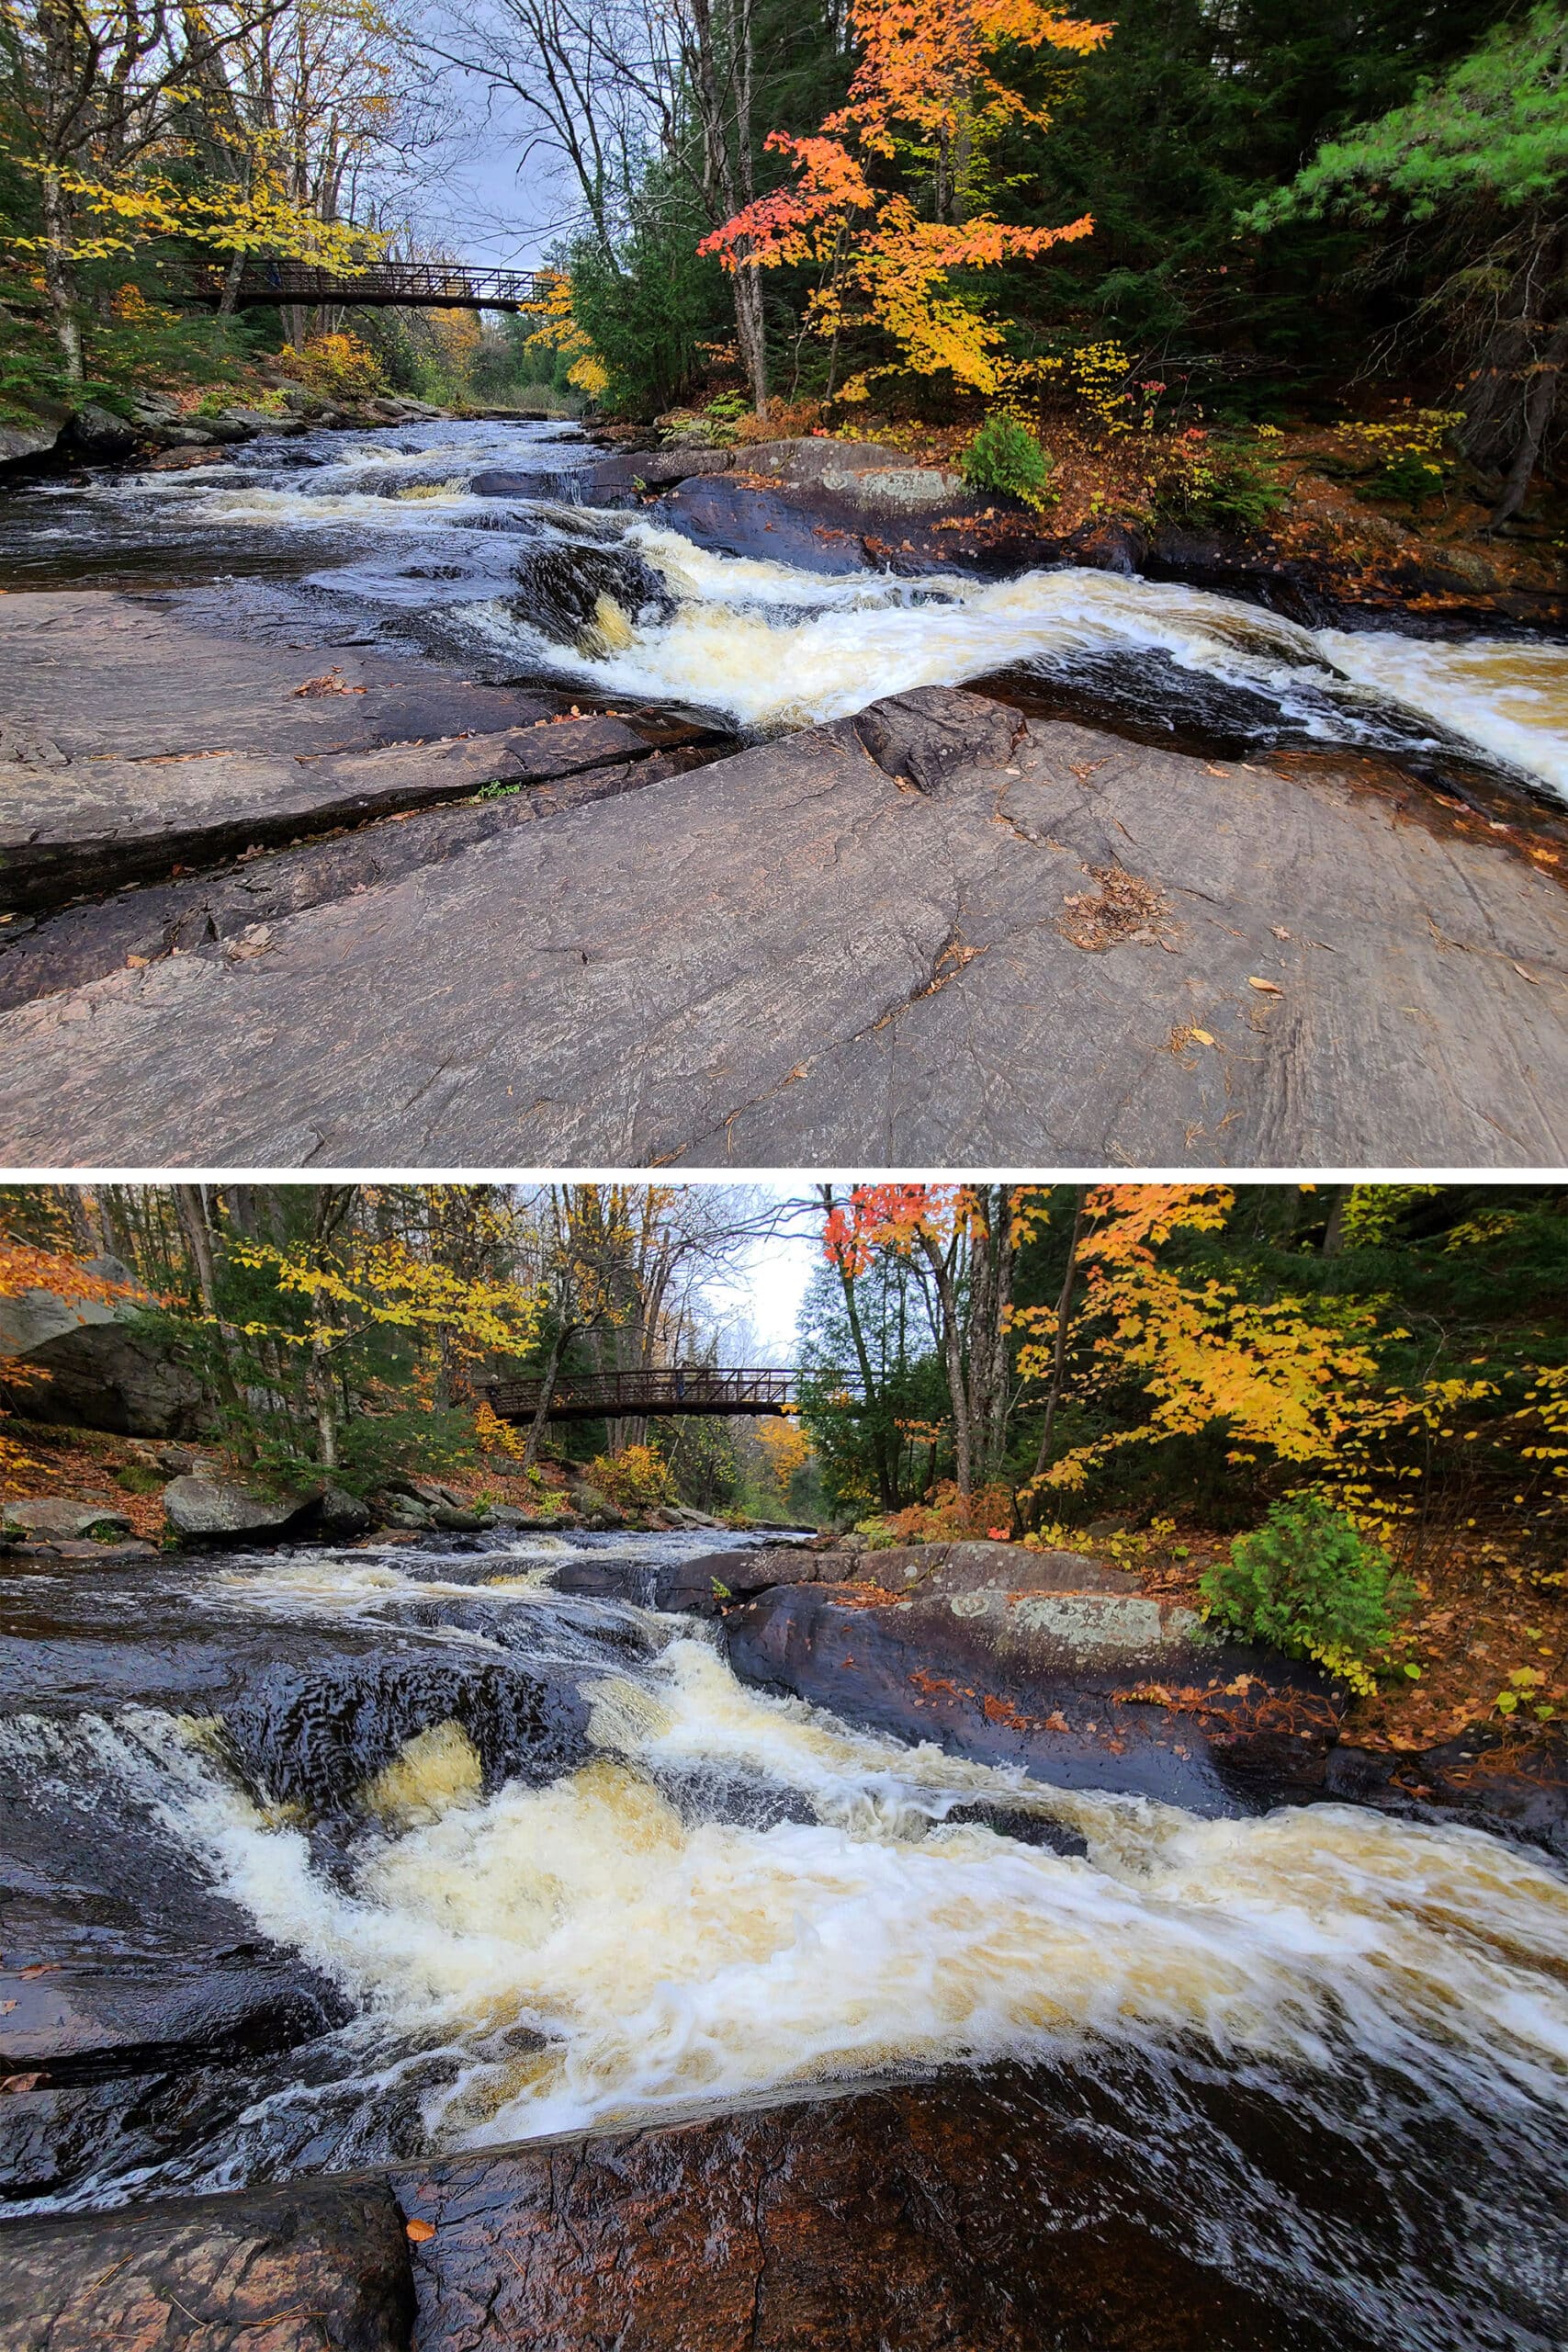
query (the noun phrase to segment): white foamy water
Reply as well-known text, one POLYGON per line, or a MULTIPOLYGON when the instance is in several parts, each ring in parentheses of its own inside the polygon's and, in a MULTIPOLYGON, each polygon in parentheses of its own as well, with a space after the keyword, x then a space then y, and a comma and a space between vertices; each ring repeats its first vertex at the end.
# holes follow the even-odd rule
POLYGON ((586 635, 579 650, 552 646, 506 606, 480 607, 475 617, 495 641, 528 640, 536 653, 604 693, 702 703, 754 729, 785 729, 850 715, 877 697, 1024 665, 1049 674, 1091 660, 1164 657, 1179 670, 1265 698, 1299 734, 1326 742, 1404 740, 1407 748, 1475 748, 1568 794, 1568 648, 1475 639, 1458 645, 1412 640, 1383 632, 1313 631, 1206 591, 1067 566, 992 583, 944 573, 912 582, 873 571, 826 578, 772 562, 716 555, 646 521, 626 535, 679 600, 672 617, 586 635))
POLYGON ((563 507, 566 479, 594 454, 563 429, 441 424, 362 436, 320 435, 280 447, 261 445, 221 465, 39 494, 40 545, 70 511, 133 537, 139 521, 155 541, 270 564, 293 543, 312 564, 310 593, 407 627, 427 612, 446 652, 458 640, 508 672, 541 673, 614 699, 666 700, 723 713, 738 727, 767 732, 851 715, 879 696, 1018 667, 1072 690, 1090 679, 1094 709, 1128 705, 1157 721, 1173 681, 1201 691, 1180 721, 1254 742, 1342 743, 1433 755, 1464 753, 1568 794, 1568 647, 1480 637, 1450 643, 1379 630, 1309 629, 1204 590, 1068 567, 989 583, 954 573, 910 582, 874 569, 829 578, 776 562, 712 554, 662 526, 654 515, 563 507), (572 641, 561 641, 561 618, 528 610, 528 551, 550 545, 622 547, 651 569, 675 601, 664 616, 604 605, 572 641), (511 492, 480 496, 470 485, 496 467, 513 478, 511 492))
MULTIPOLYGON (((1536 1860, 1483 1834, 1322 1805, 1245 1820, 1206 1820, 1142 1799, 1056 1792, 938 1752, 862 1736, 807 1707, 743 1690, 705 1641, 680 1636, 648 1668, 592 1683, 592 1760, 541 1787, 512 1781, 486 1796, 471 1746, 456 1724, 424 1731, 361 1792, 366 1824, 349 1883, 316 1865, 308 1835, 290 1815, 250 1797, 221 1769, 210 1727, 154 1719, 80 1729, 121 1784, 141 1773, 170 1827, 257 1924, 340 1982, 367 2014, 377 2048, 447 2052, 446 2071, 422 2092, 425 2130, 437 2144, 483 2144, 909 2066, 1198 2042, 1219 2060, 1329 2072, 1374 2064, 1489 2115, 1515 2099, 1560 2101, 1568 2084, 1568 1884, 1536 1860), (1070 1825, 1089 1841, 1088 1859, 1070 1859, 943 1815, 975 1798, 1070 1825), (691 1773, 717 1789, 790 1792, 805 1817, 758 1827, 675 1799, 691 1773)), ((39 1769, 69 1780, 54 1729, 39 1732, 39 1769)))

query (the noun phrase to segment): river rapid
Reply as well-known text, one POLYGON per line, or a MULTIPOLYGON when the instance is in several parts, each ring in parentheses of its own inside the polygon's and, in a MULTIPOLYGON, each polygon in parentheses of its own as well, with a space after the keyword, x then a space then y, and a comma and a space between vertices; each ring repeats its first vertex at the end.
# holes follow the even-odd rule
POLYGON ((0 1606, 0 1867, 7 1896, 6 1962, 147 1974, 234 1944, 274 1951, 334 1988, 343 2022, 299 2042, 115 2086, 129 2060, 77 2096, 141 2102, 56 2193, 11 2211, 74 2209, 697 2113, 953 2066, 1027 2065, 1066 2131, 1134 2173, 1151 2225, 1343 2344, 1423 2352, 1557 2346, 1568 2292, 1568 1881, 1543 1856, 1474 1830, 1318 1804, 1207 1818, 1143 1798, 1057 1790, 937 1750, 874 1736, 734 1679, 718 1629, 643 1605, 654 1566, 704 1548, 700 1538, 493 1536, 29 1571, 9 1577, 0 1606), (585 1566, 626 1599, 563 1590, 585 1566))
POLYGON ((199 468, 31 485, 0 506, 0 573, 17 585, 96 584, 179 592, 220 628, 286 638, 304 628, 330 642, 419 648, 478 678, 550 683, 595 701, 661 702, 761 734, 844 716, 889 693, 1003 673, 1047 691, 1052 707, 1212 751, 1353 746, 1393 755, 1427 775, 1480 777, 1568 797, 1568 648, 1529 640, 1298 627, 1251 605, 1197 589, 1066 566, 994 582, 942 573, 911 580, 873 568, 831 575, 701 548, 646 511, 612 511, 584 499, 583 472, 598 455, 574 425, 440 423, 378 432, 264 438, 199 468), (506 489, 474 487, 503 469, 506 489))

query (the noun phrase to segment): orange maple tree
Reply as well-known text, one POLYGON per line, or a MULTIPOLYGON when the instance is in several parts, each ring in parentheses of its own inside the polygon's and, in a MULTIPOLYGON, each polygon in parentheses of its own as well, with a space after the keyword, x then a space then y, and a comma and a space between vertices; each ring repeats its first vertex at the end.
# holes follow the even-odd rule
MULTIPOLYGON (((1010 227, 989 210, 987 156, 1008 128, 1046 126, 1046 107, 1023 96, 1005 75, 1019 55, 1048 48, 1082 54, 1100 46, 1113 28, 1068 17, 1053 0, 853 0, 849 19, 862 57, 845 102, 809 137, 771 132, 765 144, 794 161, 795 182, 753 201, 702 243, 729 268, 811 263, 825 274, 809 304, 813 326, 831 337, 856 315, 882 328, 898 347, 901 366, 923 376, 947 371, 963 386, 988 396, 1012 389, 1028 371, 1004 356, 1004 330, 950 286, 949 272, 1037 257, 1052 247, 1092 232, 1090 215, 1055 228, 1010 227), (900 172, 930 191, 925 214, 897 179, 900 172)), ((842 397, 865 396, 863 375, 844 387, 842 397)))

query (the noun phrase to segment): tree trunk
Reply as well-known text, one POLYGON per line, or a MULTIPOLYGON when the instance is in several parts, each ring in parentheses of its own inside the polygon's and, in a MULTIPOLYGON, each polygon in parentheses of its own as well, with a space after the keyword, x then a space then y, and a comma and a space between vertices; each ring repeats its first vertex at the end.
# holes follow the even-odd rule
POLYGON ((232 317, 237 310, 237 295, 245 258, 243 254, 236 253, 226 266, 219 311, 219 316, 232 317))
POLYGON ((1067 1337, 1070 1325, 1072 1296, 1077 1272, 1077 1253, 1084 1215, 1085 1192, 1082 1186, 1076 1188, 1075 1215, 1064 1279, 1057 1304, 1056 1325, 1051 1381, 1047 1396, 1045 1418, 1033 1472, 1035 1481, 1041 1478, 1049 1464, 1050 1452, 1064 1381, 1067 1337))
POLYGON ((41 176, 42 212, 45 232, 44 277, 56 339, 62 354, 65 377, 71 386, 79 386, 85 379, 73 254, 69 200, 56 172, 47 171, 41 176))
POLYGON ((303 351, 305 346, 307 312, 306 306, 293 303, 278 305, 287 342, 295 351, 303 351))
POLYGON ((570 1329, 562 1327, 554 1340, 545 1372, 539 1404, 530 1426, 523 1460, 525 1473, 535 1467, 542 1442, 562 1357, 571 1333, 570 1329))
POLYGON ((938 1292, 942 1323, 942 1339, 953 1420, 956 1484, 960 1494, 966 1498, 974 1491, 975 1476, 974 1430, 970 1398, 965 1374, 964 1342, 951 1267, 931 1238, 922 1229, 918 1237, 938 1292))
POLYGON ((1554 414, 1563 366, 1568 362, 1568 318, 1564 318, 1555 328, 1540 357, 1534 363, 1519 435, 1500 502, 1491 520, 1494 529, 1517 515, 1522 508, 1533 472, 1554 414))
POLYGON ((218 1349, 215 1370, 219 1390, 237 1448, 247 1460, 254 1453, 248 1435, 248 1421, 237 1363, 238 1334, 220 1315, 212 1231, 204 1188, 197 1184, 177 1184, 172 1187, 176 1216, 190 1257, 204 1313, 217 1334, 218 1349))
POLYGON ((734 272, 732 279, 738 343, 757 415, 765 416, 770 403, 760 269, 754 265, 742 262, 734 272))
POLYGON ((1335 1257, 1342 1253, 1344 1216, 1352 1188, 1348 1183, 1333 1186, 1330 1206, 1320 1253, 1325 1257, 1335 1257))

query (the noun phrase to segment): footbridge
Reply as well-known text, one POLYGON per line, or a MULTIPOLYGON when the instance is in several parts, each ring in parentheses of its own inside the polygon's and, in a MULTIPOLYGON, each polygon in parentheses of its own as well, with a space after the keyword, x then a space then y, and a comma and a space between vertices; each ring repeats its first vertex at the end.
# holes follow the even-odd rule
MULTIPOLYGON (((795 1409, 797 1375, 793 1370, 757 1370, 694 1365, 559 1375, 551 1389, 547 1415, 547 1419, 613 1419, 680 1415, 784 1416, 795 1409)), ((498 1419, 512 1422, 533 1422, 546 1389, 542 1375, 473 1382, 474 1400, 487 1402, 498 1419)))
MULTIPOLYGON (((336 270, 296 261, 258 257, 245 261, 231 300, 239 309, 282 305, 352 307, 417 307, 525 311, 542 307, 549 274, 527 270, 481 269, 459 263, 378 261, 356 271, 336 270)), ((214 267, 197 272, 196 291, 206 300, 221 300, 226 273, 214 267)))

